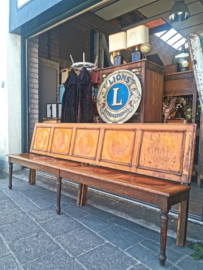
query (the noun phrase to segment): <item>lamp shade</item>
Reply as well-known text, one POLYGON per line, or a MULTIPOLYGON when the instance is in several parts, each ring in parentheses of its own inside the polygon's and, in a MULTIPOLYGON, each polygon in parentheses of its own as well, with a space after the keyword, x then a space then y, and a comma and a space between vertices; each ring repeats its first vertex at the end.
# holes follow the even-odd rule
POLYGON ((176 1, 175 5, 172 8, 169 15, 169 20, 172 22, 176 22, 183 21, 189 18, 190 16, 189 10, 187 5, 184 2, 184 0, 176 0, 176 1))
POLYGON ((123 50, 127 48, 127 39, 126 32, 124 31, 117 33, 109 36, 109 50, 110 54, 111 52, 123 50))
POLYGON ((143 25, 140 25, 140 26, 127 30, 127 48, 130 48, 139 45, 143 43, 149 43, 149 28, 143 25))

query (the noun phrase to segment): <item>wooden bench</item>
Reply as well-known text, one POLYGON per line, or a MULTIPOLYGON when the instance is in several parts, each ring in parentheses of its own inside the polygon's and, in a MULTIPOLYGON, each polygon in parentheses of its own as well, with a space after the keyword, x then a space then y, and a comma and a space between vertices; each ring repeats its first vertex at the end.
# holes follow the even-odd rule
POLYGON ((57 179, 57 202, 56 213, 60 214, 60 208, 61 188, 62 178, 70 179, 79 183, 79 187, 77 205, 82 206, 86 203, 88 186, 90 186, 133 198, 156 205, 160 208, 161 214, 161 225, 160 252, 159 256, 160 264, 164 266, 166 258, 165 252, 167 235, 168 213, 172 206, 179 203, 179 213, 177 231, 177 239, 176 244, 179 246, 184 246, 186 239, 188 208, 189 194, 193 165, 196 131, 196 124, 189 124, 117 124, 36 124, 35 127, 31 146, 30 153, 14 155, 8 155, 9 163, 9 188, 12 189, 12 171, 13 163, 30 168, 29 180, 29 184, 35 184, 36 170, 43 171, 55 175, 57 179))

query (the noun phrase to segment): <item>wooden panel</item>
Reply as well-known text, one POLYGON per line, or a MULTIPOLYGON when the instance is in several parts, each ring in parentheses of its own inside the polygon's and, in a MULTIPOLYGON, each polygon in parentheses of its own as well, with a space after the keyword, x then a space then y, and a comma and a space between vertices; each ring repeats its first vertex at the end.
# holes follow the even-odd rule
POLYGON ((97 148, 98 144, 99 134, 99 130, 91 129, 77 129, 76 134, 75 143, 73 153, 74 156, 82 157, 92 159, 96 159, 97 148))
POLYGON ((184 145, 184 132, 164 132, 144 131, 142 140, 138 166, 143 169, 164 172, 172 173, 178 175, 182 175, 182 165, 184 145))
MULTIPOLYGON (((32 145, 39 147, 37 148, 31 146, 30 152, 84 163, 135 173, 185 183, 189 183, 191 179, 193 165, 196 131, 196 124, 124 124, 120 125, 116 124, 36 124, 34 132, 32 145), (48 140, 50 145, 46 151, 48 140)), ((35 158, 40 161, 40 155, 35 158)), ((42 160, 46 157, 42 156, 42 160)))
POLYGON ((163 93, 164 79, 163 74, 161 74, 150 69, 146 70, 145 86, 145 90, 144 111, 144 121, 142 122, 149 123, 160 123, 162 122, 163 108, 163 93))
POLYGON ((193 71, 188 71, 184 72, 179 72, 171 74, 165 75, 164 80, 164 96, 169 96, 178 95, 180 94, 185 95, 194 94, 196 91, 196 85, 193 71))
POLYGON ((112 163, 125 164, 129 166, 131 166, 132 157, 134 145, 135 135, 135 131, 130 131, 124 130, 126 131, 114 130, 106 130, 103 145, 102 155, 101 156, 101 160, 104 161, 112 163))
POLYGON ((51 128, 37 128, 36 130, 34 143, 33 148, 38 151, 41 151, 46 152, 48 149, 49 142, 50 136, 51 128))
POLYGON ((165 65, 164 68, 164 74, 167 75, 169 74, 178 72, 178 64, 177 63, 175 64, 165 65))
POLYGON ((53 134, 51 148, 50 152, 52 153, 56 153, 60 154, 65 155, 69 154, 70 145, 71 143, 72 129, 59 128, 55 128, 53 132, 53 134))

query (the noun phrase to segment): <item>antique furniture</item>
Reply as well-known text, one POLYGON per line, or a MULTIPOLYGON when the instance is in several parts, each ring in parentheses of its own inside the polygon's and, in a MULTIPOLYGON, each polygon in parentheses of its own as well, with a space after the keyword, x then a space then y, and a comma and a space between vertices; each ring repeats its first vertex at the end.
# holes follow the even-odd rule
POLYGON ((193 71, 187 71, 183 72, 178 72, 164 75, 164 97, 168 97, 181 96, 179 97, 185 96, 189 96, 189 95, 193 96, 192 116, 192 123, 195 123, 196 111, 197 93, 196 84, 193 71))
POLYGON ((8 155, 9 169, 9 188, 12 189, 12 171, 13 163, 30 168, 29 180, 29 184, 35 184, 36 170, 43 171, 55 175, 57 179, 57 202, 56 213, 60 214, 60 206, 62 178, 69 179, 80 183, 77 202, 78 206, 83 206, 86 202, 88 186, 90 186, 144 201, 145 202, 157 205, 161 211, 161 229, 160 252, 159 259, 162 266, 165 264, 166 257, 165 253, 167 234, 168 213, 172 206, 179 203, 179 214, 177 230, 177 239, 176 244, 179 246, 184 246, 186 238, 189 192, 193 165, 196 131, 196 125, 176 124, 86 124, 36 124, 29 154, 8 155))
POLYGON ((163 105, 163 99, 164 77, 164 68, 158 65, 146 60, 143 60, 135 62, 126 64, 119 66, 100 69, 100 85, 106 77, 115 71, 120 70, 129 70, 138 76, 142 86, 142 98, 140 106, 138 110, 134 116, 127 122, 132 123, 162 123, 163 105))
POLYGON ((41 122, 44 123, 52 124, 57 123, 61 123, 61 119, 59 118, 42 118, 41 122))

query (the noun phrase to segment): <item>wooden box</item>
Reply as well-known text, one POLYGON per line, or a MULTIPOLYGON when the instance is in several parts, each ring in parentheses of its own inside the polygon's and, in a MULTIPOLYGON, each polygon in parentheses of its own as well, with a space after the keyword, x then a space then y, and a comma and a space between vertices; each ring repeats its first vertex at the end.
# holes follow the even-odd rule
POLYGON ((129 70, 136 74, 140 80, 142 87, 142 100, 137 112, 135 114, 127 123, 162 123, 163 105, 163 100, 164 78, 164 68, 147 60, 143 60, 135 62, 126 64, 119 66, 115 66, 107 68, 100 69, 100 83, 102 83, 104 79, 112 73, 120 69, 129 70))

